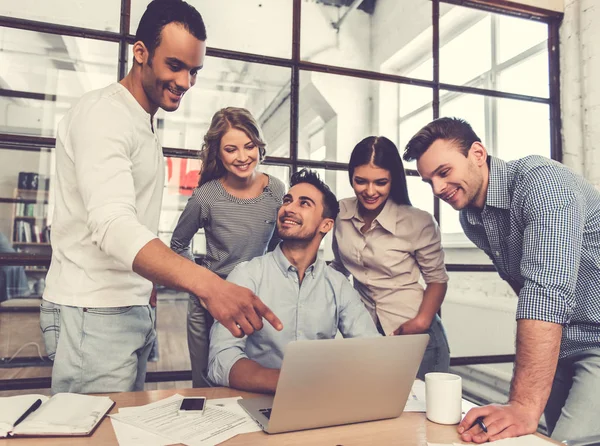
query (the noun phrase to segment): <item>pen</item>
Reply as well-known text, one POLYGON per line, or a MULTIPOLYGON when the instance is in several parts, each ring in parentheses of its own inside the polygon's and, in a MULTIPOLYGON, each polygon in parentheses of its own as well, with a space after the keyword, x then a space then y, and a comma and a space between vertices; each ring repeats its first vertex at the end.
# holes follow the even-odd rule
POLYGON ((475 425, 479 425, 485 434, 486 433, 488 432, 487 427, 484 422, 483 419, 485 417, 480 416, 475 420, 469 429, 473 428, 475 425))
POLYGON ((23 415, 21 415, 13 425, 13 429, 15 427, 24 420, 32 413, 40 407, 42 403, 41 399, 37 399, 27 410, 23 415))

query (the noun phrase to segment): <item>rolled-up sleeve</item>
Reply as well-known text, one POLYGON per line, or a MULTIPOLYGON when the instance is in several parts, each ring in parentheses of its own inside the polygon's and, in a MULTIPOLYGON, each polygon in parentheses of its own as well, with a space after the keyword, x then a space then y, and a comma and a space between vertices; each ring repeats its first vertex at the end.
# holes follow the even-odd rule
POLYGON ((115 107, 109 101, 102 101, 93 105, 78 117, 73 119, 68 132, 68 147, 74 160, 77 184, 87 213, 86 225, 91 233, 92 242, 108 255, 114 258, 127 267, 132 268, 134 258, 141 248, 157 236, 137 219, 136 193, 133 179, 131 153, 138 145, 130 125, 131 118, 126 110, 115 107))
MULTIPOLYGON (((239 338, 234 337, 221 323, 215 321, 211 329, 210 335, 209 352, 209 361, 207 374, 209 379, 213 384, 221 386, 229 386, 229 374, 234 364, 241 359, 249 359, 245 352, 247 337, 239 338)), ((236 267, 229 275, 227 280, 238 285, 246 287, 256 293, 256 286, 248 267, 248 262, 243 262, 236 267)))
POLYGON ((439 227, 431 215, 422 211, 423 219, 420 232, 415 238, 416 243, 415 248, 415 256, 425 283, 446 283, 449 279, 446 271, 444 259, 444 252, 441 245, 441 237, 439 227))
POLYGON ((516 319, 533 319, 565 325, 570 322, 575 304, 575 291, 581 256, 584 230, 585 198, 576 181, 573 174, 561 172, 560 177, 554 170, 541 168, 529 174, 519 187, 523 188, 524 199, 520 206, 523 213, 523 220, 525 225, 520 270, 525 283, 520 291, 516 319))
POLYGON ((358 293, 352 286, 349 281, 345 280, 338 272, 332 271, 330 273, 339 274, 338 296, 336 298, 338 302, 340 314, 339 313, 338 329, 345 338, 360 337, 372 337, 381 336, 377 329, 372 317, 364 305, 358 293))
POLYGON ((245 352, 245 346, 247 337, 241 338, 236 338, 219 322, 215 321, 210 332, 208 378, 215 385, 229 387, 229 374, 234 364, 239 360, 248 358, 245 352))

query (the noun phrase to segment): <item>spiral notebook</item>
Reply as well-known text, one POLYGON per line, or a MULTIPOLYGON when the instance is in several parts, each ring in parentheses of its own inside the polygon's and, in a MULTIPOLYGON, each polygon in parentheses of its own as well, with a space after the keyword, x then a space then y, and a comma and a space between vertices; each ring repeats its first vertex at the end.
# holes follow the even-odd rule
POLYGON ((68 393, 59 393, 49 398, 43 395, 23 395, 0 398, 0 437, 17 436, 89 436, 114 404, 110 397, 85 395, 68 393), (35 404, 38 399, 43 403, 15 427, 15 423, 35 404))

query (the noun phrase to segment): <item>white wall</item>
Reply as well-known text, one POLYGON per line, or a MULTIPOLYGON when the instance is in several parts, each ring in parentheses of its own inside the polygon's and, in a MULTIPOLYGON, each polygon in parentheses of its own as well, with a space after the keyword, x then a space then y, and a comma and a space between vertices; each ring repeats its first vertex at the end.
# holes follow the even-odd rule
POLYGON ((600 187, 600 151, 599 147, 600 135, 600 90, 597 85, 600 74, 600 47, 598 43, 600 36, 600 8, 595 0, 565 0, 565 14, 560 34, 561 78, 561 99, 563 134, 563 162, 581 174, 598 187, 600 187))

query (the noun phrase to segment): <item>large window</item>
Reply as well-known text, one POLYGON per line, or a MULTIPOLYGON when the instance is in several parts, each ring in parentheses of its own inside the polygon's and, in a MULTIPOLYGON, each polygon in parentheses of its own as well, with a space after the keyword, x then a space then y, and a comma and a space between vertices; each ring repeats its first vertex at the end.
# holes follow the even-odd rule
MULTIPOLYGON (((509 160, 531 153, 560 159, 557 34, 561 15, 526 7, 505 12, 492 1, 392 0, 264 0, 187 0, 202 13, 208 28, 208 55, 195 87, 187 94, 180 109, 173 113, 158 112, 159 134, 164 147, 166 178, 159 237, 167 244, 198 176, 198 152, 213 113, 224 106, 245 106, 260 120, 268 145, 264 170, 288 183, 290 174, 305 165, 320 171, 339 199, 352 195, 346 170, 350 151, 365 135, 384 134, 402 149, 413 134, 435 117, 453 115, 469 120, 492 154, 509 160)), ((133 35, 148 0, 83 1, 79 0, 0 1, 0 248, 0 390, 48 387, 51 370, 37 326, 39 300, 51 254, 48 241, 52 207, 53 157, 57 123, 82 94, 116 81, 130 69, 133 35)), ((435 200, 428 186, 420 181, 413 162, 406 165, 412 204, 432 213, 440 224, 451 280, 442 313, 456 364, 509 360, 513 350, 515 296, 492 271, 491 262, 464 237, 455 210, 435 200), (495 320, 494 330, 484 330, 490 337, 503 336, 503 341, 473 343, 471 333, 479 327, 464 328, 465 313, 473 320, 495 320)), ((149 368, 151 381, 179 381, 179 386, 189 385, 189 363, 185 334, 186 294, 162 288, 159 295, 157 356, 149 368)), ((194 238, 193 253, 201 257, 206 250, 202 232, 194 238)), ((322 255, 331 260, 330 239, 323 242, 322 255)), ((506 370, 481 367, 490 375, 506 376, 506 370)))

